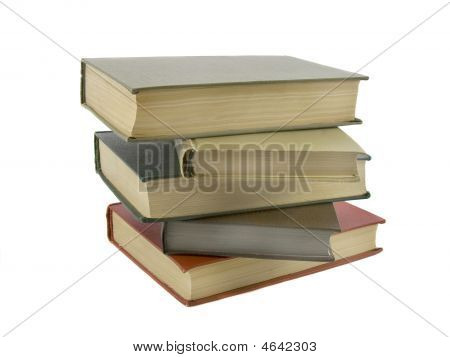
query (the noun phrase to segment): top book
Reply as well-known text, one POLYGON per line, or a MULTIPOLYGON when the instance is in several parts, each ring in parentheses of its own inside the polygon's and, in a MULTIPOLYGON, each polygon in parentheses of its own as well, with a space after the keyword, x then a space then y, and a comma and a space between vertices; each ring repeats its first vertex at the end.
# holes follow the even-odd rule
POLYGON ((130 140, 168 139, 173 138, 191 138, 245 133, 327 127, 361 123, 354 117, 359 81, 369 78, 362 75, 287 56, 234 56, 206 57, 155 57, 82 59, 81 101, 105 123, 118 134, 130 140))

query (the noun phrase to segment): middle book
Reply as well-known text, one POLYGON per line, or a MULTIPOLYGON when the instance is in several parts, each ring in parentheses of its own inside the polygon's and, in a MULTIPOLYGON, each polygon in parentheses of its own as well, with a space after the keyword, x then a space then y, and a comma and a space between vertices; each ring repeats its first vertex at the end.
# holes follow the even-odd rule
POLYGON ((127 142, 112 132, 96 132, 95 137, 96 169, 104 181, 122 202, 142 221, 151 221, 161 219, 181 219, 278 207, 286 207, 313 203, 364 198, 369 196, 365 183, 365 162, 370 158, 358 144, 339 128, 291 131, 238 135, 196 139, 132 142, 127 142))

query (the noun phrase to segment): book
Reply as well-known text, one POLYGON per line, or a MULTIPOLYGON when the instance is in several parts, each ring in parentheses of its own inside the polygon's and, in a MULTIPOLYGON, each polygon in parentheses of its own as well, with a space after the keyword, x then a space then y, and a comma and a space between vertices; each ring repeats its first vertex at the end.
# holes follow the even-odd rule
MULTIPOLYGON (((148 142, 126 142, 112 132, 96 132, 95 137, 96 170, 103 180, 119 199, 142 221, 149 221, 161 219, 173 219, 190 218, 271 208, 275 206, 285 207, 298 205, 369 197, 365 184, 365 163, 368 157, 356 143, 337 128, 300 131, 296 131, 305 143, 310 143, 309 155, 320 151, 325 157, 329 153, 328 161, 338 152, 344 153, 351 149, 350 171, 344 175, 340 174, 306 176, 302 175, 291 177, 274 177, 262 180, 258 177, 235 178, 226 176, 205 176, 185 177, 180 166, 175 140, 164 140, 148 142)), ((295 138, 295 134, 291 133, 277 133, 273 138, 289 136, 295 138)), ((309 165, 314 169, 314 159, 309 165)), ((287 144, 281 140, 280 145, 287 144)))
POLYGON ((203 175, 216 176, 226 176, 247 178, 251 177, 260 178, 287 177, 332 178, 343 180, 354 180, 358 175, 357 164, 358 160, 370 160, 370 156, 349 136, 341 130, 335 129, 298 130, 270 133, 261 133, 190 139, 176 139, 175 143, 182 173, 186 177, 203 175))
POLYGON ((86 58, 81 61, 81 102, 114 131, 128 140, 166 139, 179 137, 190 138, 293 129, 328 127, 361 123, 354 117, 359 82, 369 77, 288 56, 228 56, 206 57, 152 57, 130 58, 86 58))
POLYGON ((376 231, 378 224, 385 222, 382 218, 344 202, 334 203, 339 226, 348 233, 333 236, 331 243, 337 260, 329 262, 299 261, 241 258, 185 255, 165 255, 162 250, 162 223, 141 223, 120 203, 110 205, 107 210, 108 238, 122 252, 179 301, 188 306, 196 305, 250 291, 270 285, 332 268, 377 254, 382 250, 376 247, 376 231))
MULTIPOLYGON (((162 227, 162 249, 165 254, 172 254, 199 255, 241 257, 274 259, 321 261, 334 261, 333 246, 336 241, 342 241, 346 244, 355 244, 350 237, 354 236, 353 227, 349 233, 349 227, 342 227, 339 216, 344 208, 351 207, 355 216, 363 214, 361 210, 353 206, 328 203, 312 205, 243 213, 189 220, 171 221, 165 222, 162 227)), ((358 228, 373 224, 372 220, 363 221, 359 222, 358 228)))

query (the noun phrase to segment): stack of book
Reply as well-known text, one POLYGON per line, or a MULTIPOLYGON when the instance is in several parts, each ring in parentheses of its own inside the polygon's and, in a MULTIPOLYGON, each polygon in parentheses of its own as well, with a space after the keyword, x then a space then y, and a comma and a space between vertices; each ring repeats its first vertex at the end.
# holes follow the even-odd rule
POLYGON ((382 250, 375 243, 376 229, 383 219, 344 201, 369 197, 365 183, 365 164, 371 157, 338 126, 361 124, 354 116, 359 82, 367 77, 291 57, 281 56, 238 56, 234 57, 85 58, 82 63, 81 102, 113 131, 95 132, 95 162, 97 172, 121 202, 108 205, 107 216, 109 240, 164 288, 185 305, 196 305, 331 268, 376 254, 382 250))

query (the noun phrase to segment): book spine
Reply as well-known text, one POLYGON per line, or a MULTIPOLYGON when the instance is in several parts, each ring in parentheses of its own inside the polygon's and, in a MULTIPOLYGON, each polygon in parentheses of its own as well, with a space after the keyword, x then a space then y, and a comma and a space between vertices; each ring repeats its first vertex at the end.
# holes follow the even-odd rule
POLYGON ((80 98, 81 104, 85 104, 86 100, 85 95, 85 73, 86 65, 82 60, 81 65, 81 71, 80 90, 80 98))
POLYGON ((174 143, 178 158, 179 165, 181 174, 185 178, 194 176, 194 172, 192 162, 193 157, 196 151, 196 147, 194 141, 190 139, 174 139, 174 143))
POLYGON ((94 153, 95 167, 96 173, 100 174, 101 172, 100 156, 99 147, 99 139, 96 134, 95 136, 94 134, 94 153))
POLYGON ((161 222, 161 240, 162 248, 161 246, 162 251, 164 254, 168 254, 166 247, 167 247, 166 241, 167 237, 166 230, 167 225, 166 222, 161 222))

